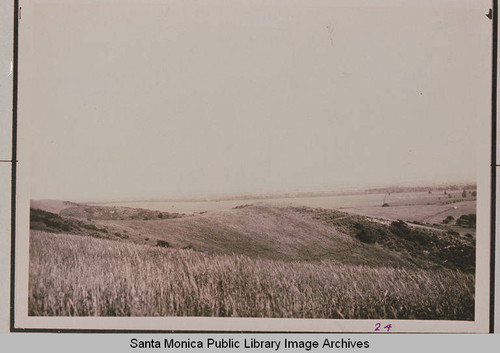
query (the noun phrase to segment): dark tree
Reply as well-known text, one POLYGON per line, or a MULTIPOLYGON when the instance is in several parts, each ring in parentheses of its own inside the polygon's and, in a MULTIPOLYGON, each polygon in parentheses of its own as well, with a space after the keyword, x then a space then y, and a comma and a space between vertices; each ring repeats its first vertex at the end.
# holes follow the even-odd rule
POLYGON ((452 216, 447 216, 442 222, 442 223, 447 224, 453 220, 454 220, 454 217, 452 216))

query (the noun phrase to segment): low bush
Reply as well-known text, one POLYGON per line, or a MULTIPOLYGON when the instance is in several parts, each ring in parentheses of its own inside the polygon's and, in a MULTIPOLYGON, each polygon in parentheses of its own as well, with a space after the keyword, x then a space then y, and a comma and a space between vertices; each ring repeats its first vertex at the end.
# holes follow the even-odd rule
POLYGON ((168 247, 166 248, 170 247, 170 245, 167 241, 161 240, 157 240, 156 246, 161 247, 168 247))

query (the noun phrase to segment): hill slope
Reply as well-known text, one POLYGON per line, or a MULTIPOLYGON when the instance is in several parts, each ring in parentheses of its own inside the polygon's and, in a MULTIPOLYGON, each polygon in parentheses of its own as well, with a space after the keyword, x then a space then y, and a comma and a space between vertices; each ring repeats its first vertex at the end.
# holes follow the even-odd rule
POLYGON ((231 210, 171 218, 166 215, 160 219, 155 211, 149 211, 155 216, 136 219, 138 214, 144 215, 143 209, 87 206, 76 206, 64 209, 58 215, 32 210, 32 228, 46 231, 79 234, 143 244, 175 248, 189 248, 197 251, 221 254, 239 254, 257 258, 290 261, 319 261, 327 259, 341 264, 377 266, 416 267, 429 268, 434 266, 465 270, 473 273, 475 248, 473 240, 449 234, 442 231, 421 228, 401 222, 383 222, 363 216, 352 215, 334 210, 289 207, 255 206, 250 205, 231 210), (85 215, 90 216, 98 219, 81 218, 85 215))
POLYGON ((190 247, 198 251, 225 254, 240 254, 249 256, 290 261, 318 261, 324 259, 331 259, 343 264, 362 264, 376 266, 392 265, 390 266, 410 265, 409 261, 398 254, 373 245, 364 244, 350 236, 341 232, 335 228, 291 208, 281 208, 266 206, 251 206, 234 210, 186 217, 179 219, 141 221, 100 221, 95 223, 110 228, 115 232, 128 235, 130 240, 141 243, 145 242, 156 244, 160 241, 167 242, 169 247, 178 248, 190 247))
MULTIPOLYGON (((349 214, 335 210, 303 207, 245 206, 226 211, 192 215, 179 218, 115 219, 117 208, 86 210, 87 205, 72 205, 57 214, 35 209, 31 209, 29 315, 71 316, 218 316, 371 319, 376 318, 474 320, 474 240, 439 229, 349 214)), ((128 215, 140 214, 141 209, 126 209, 128 215)))

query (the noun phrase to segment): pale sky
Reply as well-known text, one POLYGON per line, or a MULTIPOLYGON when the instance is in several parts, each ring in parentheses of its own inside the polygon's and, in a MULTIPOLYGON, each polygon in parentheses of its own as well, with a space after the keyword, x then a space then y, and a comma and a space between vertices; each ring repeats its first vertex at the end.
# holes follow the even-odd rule
POLYGON ((393 7, 390 1, 372 1, 369 8, 360 1, 209 0, 201 1, 178 0, 125 3, 72 1, 68 3, 39 1, 25 5, 21 24, 20 118, 29 123, 31 198, 82 200, 172 197, 221 193, 246 193, 319 190, 348 186, 476 181, 477 123, 490 119, 491 21, 485 16, 491 2, 485 1, 435 1, 409 7, 406 0, 393 7))

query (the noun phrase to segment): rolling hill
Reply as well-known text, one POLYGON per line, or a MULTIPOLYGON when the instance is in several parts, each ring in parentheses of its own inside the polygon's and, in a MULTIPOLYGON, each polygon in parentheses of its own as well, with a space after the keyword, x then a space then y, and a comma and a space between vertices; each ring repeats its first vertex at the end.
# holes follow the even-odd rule
POLYGON ((32 228, 52 232, 65 232, 150 245, 182 249, 187 248, 206 253, 246 255, 250 257, 289 261, 319 261, 327 259, 342 264, 377 266, 398 266, 428 268, 439 266, 473 271, 475 247, 473 240, 447 233, 440 229, 427 228, 403 222, 389 222, 363 216, 353 215, 338 211, 303 207, 280 207, 261 205, 257 206, 247 205, 230 210, 191 215, 172 214, 134 208, 73 205, 54 215, 48 212, 40 216, 40 210, 32 210, 32 228), (43 223, 44 217, 51 220, 49 226, 43 223), (60 225, 54 224, 56 216, 60 225))
POLYGON ((305 207, 281 207, 266 205, 242 205, 230 210, 172 216, 156 211, 122 207, 109 207, 51 202, 45 209, 31 208, 29 304, 28 308, 30 316, 207 316, 366 319, 425 319, 474 320, 474 294, 475 240, 449 231, 444 227, 433 227, 345 213, 337 210, 305 207))

